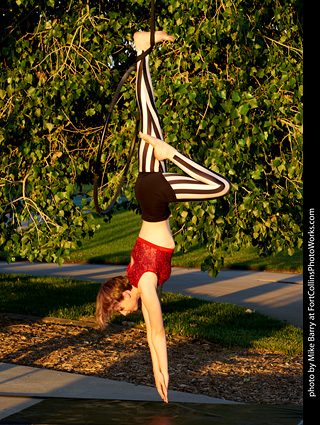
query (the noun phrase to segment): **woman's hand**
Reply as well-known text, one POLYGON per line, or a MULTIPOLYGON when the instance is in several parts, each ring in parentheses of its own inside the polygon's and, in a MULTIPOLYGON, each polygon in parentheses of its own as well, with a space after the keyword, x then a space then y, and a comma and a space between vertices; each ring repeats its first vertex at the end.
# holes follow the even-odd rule
POLYGON ((160 396, 163 400, 164 402, 168 403, 168 394, 167 396, 168 390, 169 376, 167 375, 162 374, 162 373, 159 369, 158 371, 154 371, 154 375, 156 387, 160 396))

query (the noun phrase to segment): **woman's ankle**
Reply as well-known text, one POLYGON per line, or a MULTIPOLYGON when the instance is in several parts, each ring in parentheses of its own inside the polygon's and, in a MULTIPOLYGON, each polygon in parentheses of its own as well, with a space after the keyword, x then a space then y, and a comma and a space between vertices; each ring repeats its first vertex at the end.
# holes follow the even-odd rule
MULTIPOLYGON (((136 51, 144 51, 148 49, 151 45, 151 33, 149 32, 145 32, 139 31, 141 32, 137 32, 133 35, 136 51)), ((168 41, 172 42, 174 41, 174 37, 167 34, 166 32, 162 31, 156 31, 154 35, 155 35, 155 43, 158 43, 164 41, 168 41)))
POLYGON ((135 47, 136 51, 143 51, 147 50, 150 46, 150 33, 144 32, 136 32, 133 37, 134 39, 135 47))

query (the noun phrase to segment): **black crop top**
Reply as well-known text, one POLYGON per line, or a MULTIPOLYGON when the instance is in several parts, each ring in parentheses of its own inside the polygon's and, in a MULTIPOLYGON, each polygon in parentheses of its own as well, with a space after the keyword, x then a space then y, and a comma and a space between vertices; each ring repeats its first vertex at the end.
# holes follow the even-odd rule
POLYGON ((170 211, 168 204, 177 200, 173 190, 170 185, 164 177, 161 172, 140 172, 137 179, 135 187, 135 193, 137 201, 138 201, 142 211, 142 219, 149 222, 157 222, 165 220, 170 216, 170 211))

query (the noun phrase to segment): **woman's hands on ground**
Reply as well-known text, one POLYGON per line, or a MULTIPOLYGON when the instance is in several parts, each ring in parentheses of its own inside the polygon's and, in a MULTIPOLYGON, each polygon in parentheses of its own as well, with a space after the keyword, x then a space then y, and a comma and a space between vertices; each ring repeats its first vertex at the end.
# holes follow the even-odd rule
POLYGON ((159 369, 158 371, 154 371, 154 375, 156 386, 157 389, 160 396, 163 400, 164 402, 168 403, 168 390, 169 376, 167 375, 165 376, 159 369))

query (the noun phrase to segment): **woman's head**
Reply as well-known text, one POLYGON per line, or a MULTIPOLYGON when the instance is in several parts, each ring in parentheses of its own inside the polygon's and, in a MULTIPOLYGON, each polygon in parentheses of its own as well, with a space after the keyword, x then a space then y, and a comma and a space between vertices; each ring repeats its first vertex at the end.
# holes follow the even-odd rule
POLYGON ((108 317, 110 317, 113 312, 119 310, 119 304, 123 297, 123 292, 132 290, 132 285, 131 285, 127 276, 118 276, 113 278, 107 279, 105 283, 101 286, 97 296, 96 307, 96 320, 102 330, 105 326, 105 322, 108 317))

